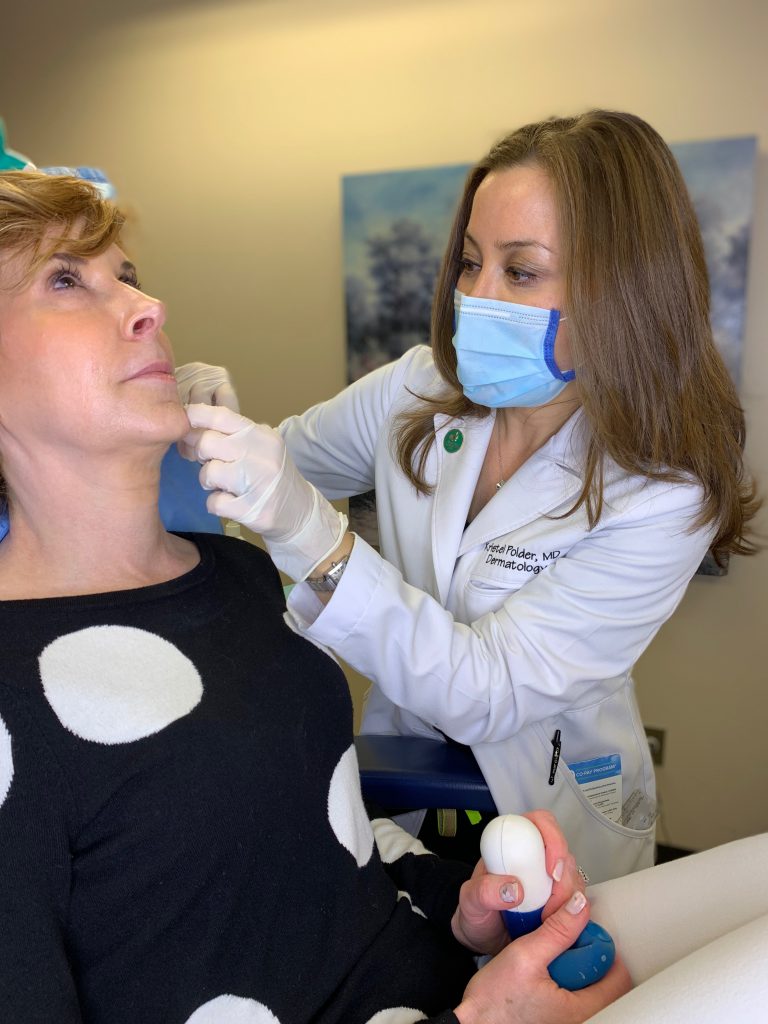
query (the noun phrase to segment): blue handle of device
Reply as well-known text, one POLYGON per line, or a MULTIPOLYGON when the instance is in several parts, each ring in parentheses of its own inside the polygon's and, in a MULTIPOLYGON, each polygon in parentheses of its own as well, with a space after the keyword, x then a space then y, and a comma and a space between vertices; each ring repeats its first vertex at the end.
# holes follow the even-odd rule
MULTIPOLYGON (((561 987, 574 992, 600 980, 609 970, 615 959, 615 945, 610 935, 596 923, 590 921, 570 948, 553 960, 548 967, 549 975, 561 987)), ((541 910, 526 912, 502 911, 509 934, 514 939, 532 931, 541 924, 541 910)))
POLYGON ((534 930, 540 926, 542 922, 542 908, 528 912, 514 911, 501 911, 507 930, 513 940, 534 930))

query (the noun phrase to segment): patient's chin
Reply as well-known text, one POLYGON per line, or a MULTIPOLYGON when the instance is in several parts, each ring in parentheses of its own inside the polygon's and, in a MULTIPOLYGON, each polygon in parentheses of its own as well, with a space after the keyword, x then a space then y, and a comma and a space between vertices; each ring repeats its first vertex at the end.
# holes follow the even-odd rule
POLYGON ((173 434, 170 438, 170 443, 176 442, 182 439, 190 430, 190 424, 184 407, 179 403, 174 403, 172 410, 173 414, 170 418, 169 428, 173 434))
POLYGON ((184 437, 189 432, 190 427, 186 412, 177 397, 162 403, 155 403, 150 408, 134 409, 123 418, 120 427, 124 439, 128 444, 132 436, 143 442, 150 441, 162 442, 169 446, 184 437))

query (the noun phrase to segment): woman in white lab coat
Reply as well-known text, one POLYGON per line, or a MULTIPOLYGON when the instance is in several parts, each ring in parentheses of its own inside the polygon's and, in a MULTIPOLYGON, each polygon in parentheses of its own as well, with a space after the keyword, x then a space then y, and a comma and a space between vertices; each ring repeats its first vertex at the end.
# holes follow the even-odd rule
POLYGON ((363 730, 453 739, 471 745, 500 812, 546 806, 556 814, 578 860, 595 882, 649 866, 653 856, 654 773, 633 690, 631 667, 675 608, 706 551, 750 553, 747 524, 758 508, 753 486, 742 469, 743 413, 711 336, 707 275, 700 233, 682 177, 667 146, 651 127, 633 115, 597 111, 524 127, 498 143, 468 176, 433 302, 433 348, 418 347, 272 432, 222 408, 193 405, 189 411, 203 485, 214 491, 208 509, 260 531, 277 565, 299 582, 287 605, 294 629, 334 652, 375 683, 366 706, 363 730), (346 531, 346 520, 326 502, 372 489, 376 489, 380 553, 346 531))

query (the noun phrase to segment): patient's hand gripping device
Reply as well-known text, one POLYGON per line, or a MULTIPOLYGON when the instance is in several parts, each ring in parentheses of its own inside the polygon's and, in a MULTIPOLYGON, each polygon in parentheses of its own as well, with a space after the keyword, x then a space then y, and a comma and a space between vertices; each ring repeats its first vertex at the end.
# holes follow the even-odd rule
MULTIPOLYGON (((532 822, 520 815, 508 814, 491 820, 484 830, 481 840, 480 852, 488 871, 495 874, 514 875, 523 883, 524 900, 515 910, 501 911, 512 940, 541 926, 542 911, 552 891, 552 879, 546 874, 544 845, 540 832, 532 822)), ((601 979, 611 966, 615 957, 615 946, 609 934, 591 920, 573 946, 555 959, 548 967, 550 976, 560 987, 573 991, 583 988, 601 979)))

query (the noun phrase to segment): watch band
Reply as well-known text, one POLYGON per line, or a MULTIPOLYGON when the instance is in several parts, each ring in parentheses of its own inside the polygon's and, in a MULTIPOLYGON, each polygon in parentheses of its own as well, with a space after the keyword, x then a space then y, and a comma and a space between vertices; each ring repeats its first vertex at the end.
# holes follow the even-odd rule
POLYGON ((346 554, 339 560, 331 563, 330 568, 319 577, 309 577, 305 580, 313 590, 321 592, 327 592, 335 590, 337 586, 349 560, 350 555, 346 554))

